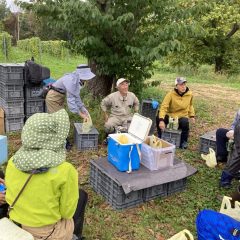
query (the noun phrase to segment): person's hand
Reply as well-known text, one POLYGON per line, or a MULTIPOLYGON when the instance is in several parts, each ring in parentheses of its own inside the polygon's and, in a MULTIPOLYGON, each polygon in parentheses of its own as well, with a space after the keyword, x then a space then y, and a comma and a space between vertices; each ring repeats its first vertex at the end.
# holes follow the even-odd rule
POLYGON ((109 117, 107 113, 104 114, 105 122, 107 122, 109 117))
POLYGON ((0 192, 0 205, 5 204, 6 203, 5 198, 5 190, 4 192, 0 192))
POLYGON ((80 112, 79 114, 81 118, 82 117, 84 121, 88 121, 87 120, 89 117, 90 116, 86 113, 84 113, 80 112))
POLYGON ((234 139, 234 130, 231 130, 226 133, 226 137, 230 139, 234 139))
POLYGON ((163 131, 165 129, 165 125, 164 121, 160 121, 159 124, 159 128, 163 131))
POLYGON ((191 123, 194 124, 195 124, 196 121, 194 117, 193 117, 191 118, 190 119, 191 123))
POLYGON ((4 179, 0 178, 0 184, 4 184, 5 186, 5 182, 4 179))

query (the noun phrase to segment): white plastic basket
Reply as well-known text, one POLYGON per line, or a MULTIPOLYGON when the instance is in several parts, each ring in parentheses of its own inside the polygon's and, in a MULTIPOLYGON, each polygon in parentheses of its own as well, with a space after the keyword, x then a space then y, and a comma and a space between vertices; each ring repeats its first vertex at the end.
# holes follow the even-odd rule
POLYGON ((149 140, 149 136, 142 145, 141 152, 142 157, 141 164, 145 166, 147 168, 151 170, 157 170, 162 169, 173 166, 174 159, 175 153, 175 145, 161 139, 159 139, 162 143, 162 148, 154 148, 148 145, 149 140))

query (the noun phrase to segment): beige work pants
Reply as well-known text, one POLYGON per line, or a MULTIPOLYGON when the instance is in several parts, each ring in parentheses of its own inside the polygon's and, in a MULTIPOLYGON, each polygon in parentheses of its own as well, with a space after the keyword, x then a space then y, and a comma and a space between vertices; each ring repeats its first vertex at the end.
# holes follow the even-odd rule
POLYGON ((53 113, 58 111, 64 108, 64 106, 65 94, 62 94, 58 92, 53 90, 49 90, 49 91, 47 95, 45 100, 47 108, 47 112, 49 113, 53 113))
POLYGON ((23 225, 22 228, 28 232, 32 234, 35 240, 43 240, 47 238, 47 240, 71 240, 73 236, 74 226, 74 224, 73 219, 63 219, 54 224, 42 227, 28 227, 23 225))
POLYGON ((131 122, 132 116, 110 116, 107 121, 104 126, 105 128, 105 132, 107 133, 111 133, 115 132, 115 129, 119 126, 128 128, 127 127, 127 121, 130 120, 131 122))

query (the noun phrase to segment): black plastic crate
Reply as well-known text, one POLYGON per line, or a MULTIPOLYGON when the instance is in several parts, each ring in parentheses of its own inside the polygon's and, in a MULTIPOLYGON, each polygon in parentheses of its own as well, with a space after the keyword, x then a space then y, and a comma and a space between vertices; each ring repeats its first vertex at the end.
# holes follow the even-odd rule
POLYGON ((24 64, 4 63, 0 63, 0 82, 1 82, 7 85, 23 85, 24 83, 24 64))
POLYGON ((110 205, 115 209, 119 210, 127 208, 133 207, 143 202, 143 190, 133 191, 128 194, 125 194, 122 187, 116 180, 111 178, 106 174, 99 169, 98 166, 94 165, 94 161, 90 161, 90 184, 96 192, 103 196, 110 205))
POLYGON ((42 99, 38 100, 25 101, 25 115, 29 116, 35 113, 39 113, 44 112, 45 108, 45 101, 42 99))
POLYGON ((165 129, 162 134, 162 137, 161 138, 166 141, 173 144, 178 148, 180 147, 181 135, 181 130, 175 130, 165 129))
POLYGON ((156 116, 158 108, 154 109, 152 106, 152 100, 142 100, 141 107, 141 115, 142 115, 151 119, 152 120, 152 124, 149 134, 150 135, 154 134, 154 133, 156 126, 156 116))
POLYGON ((202 153, 209 153, 209 148, 213 148, 211 149, 216 150, 216 132, 215 130, 204 134, 205 135, 200 136, 200 142, 199 151, 202 153))
POLYGON ((26 86, 25 89, 25 99, 28 100, 41 100, 41 99, 43 100, 40 95, 40 94, 42 91, 42 86, 26 86))
POLYGON ((0 99, 0 105, 4 110, 5 116, 8 117, 16 117, 16 115, 20 116, 24 115, 24 100, 12 101, 7 101, 1 98, 0 99))
POLYGON ((22 129, 24 124, 24 115, 20 115, 18 116, 9 118, 5 118, 5 128, 6 132, 18 131, 22 129))
POLYGON ((186 189, 187 182, 187 178, 185 178, 175 181, 167 183, 168 186, 167 195, 169 195, 179 192, 181 192, 186 189))
POLYGON ((143 192, 143 199, 144 201, 148 201, 159 197, 164 197, 168 195, 168 184, 166 183, 164 184, 159 185, 144 189, 143 192))
POLYGON ((0 83, 0 97, 5 100, 23 100, 24 98, 23 86, 21 85, 7 85, 0 83))
POLYGON ((97 150, 98 148, 98 136, 99 134, 96 128, 93 127, 88 133, 83 133, 82 130, 82 123, 74 123, 74 141, 76 145, 78 150, 82 151, 91 150, 97 150))

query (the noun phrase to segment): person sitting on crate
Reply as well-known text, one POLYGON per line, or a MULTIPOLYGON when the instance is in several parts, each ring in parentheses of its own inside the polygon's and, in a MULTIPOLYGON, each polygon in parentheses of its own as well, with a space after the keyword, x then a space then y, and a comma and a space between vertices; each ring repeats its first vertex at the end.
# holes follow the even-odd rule
POLYGON ((227 146, 231 147, 230 146, 233 139, 234 131, 233 131, 236 124, 240 119, 240 110, 238 110, 236 114, 233 122, 230 128, 231 129, 221 128, 217 129, 216 134, 216 147, 217 145, 216 154, 216 158, 218 162, 227 162, 228 154, 229 150, 228 152, 227 146))
POLYGON ((22 146, 8 162, 5 179, 6 187, 6 201, 10 206, 10 211, 9 215, 11 220, 33 235, 35 240, 46 239, 70 240, 74 237, 73 233, 76 235, 74 239, 82 239, 82 229, 84 216, 84 212, 87 201, 87 193, 82 190, 79 191, 78 184, 78 174, 74 166, 66 161, 65 143, 70 127, 69 117, 66 111, 63 109, 53 114, 43 113, 37 113, 31 116, 26 122, 23 128, 21 137, 22 141, 22 146), (26 184, 25 188, 22 187, 26 184))
POLYGON ((110 94, 102 100, 101 104, 101 108, 104 113, 105 117, 105 132, 108 134, 113 133, 118 130, 125 132, 127 131, 128 125, 131 121, 133 114, 133 112, 138 112, 139 108, 139 101, 137 97, 136 97, 134 93, 128 91, 129 85, 130 84, 128 80, 124 78, 117 79, 116 88, 119 90, 115 92, 110 94), (110 111, 110 116, 109 114, 110 111))
POLYGON ((234 143, 230 152, 230 155, 226 165, 222 173, 220 181, 220 187, 227 188, 231 187, 231 182, 234 178, 239 179, 240 179, 240 118, 236 123, 234 129, 234 134, 233 139, 234 137, 234 143))
MULTIPOLYGON (((50 89, 46 96, 46 104, 48 113, 53 113, 59 110, 64 108, 65 96, 67 99, 67 104, 70 111, 77 114, 86 121, 89 115, 89 114, 82 101, 80 97, 80 91, 85 85, 87 80, 89 80, 95 77, 95 74, 91 72, 90 68, 85 64, 80 64, 74 72, 65 74, 65 75, 52 84, 50 85, 50 89)), ((67 139, 66 148, 70 151, 71 145, 67 139)))
POLYGON ((187 145, 189 133, 189 117, 191 122, 195 124, 195 113, 193 105, 193 94, 186 85, 187 81, 184 77, 177 77, 175 80, 175 88, 166 95, 159 109, 159 114, 156 118, 156 122, 158 134, 158 137, 161 138, 162 133, 169 122, 169 118, 178 118, 179 128, 182 130, 180 144, 180 148, 185 149, 187 148, 187 145))

